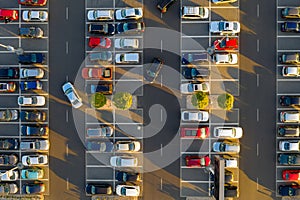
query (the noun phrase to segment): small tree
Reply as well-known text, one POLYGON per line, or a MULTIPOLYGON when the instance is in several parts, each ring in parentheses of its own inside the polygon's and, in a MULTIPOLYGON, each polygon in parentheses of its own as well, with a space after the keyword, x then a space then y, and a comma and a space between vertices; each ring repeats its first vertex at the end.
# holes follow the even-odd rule
POLYGON ((198 109, 202 109, 206 108, 209 104, 209 100, 208 93, 200 92, 200 91, 193 94, 191 101, 192 105, 198 108, 198 109))
POLYGON ((124 110, 126 110, 130 108, 132 104, 132 95, 130 93, 126 92, 118 92, 120 93, 116 93, 113 97, 113 104, 118 108, 124 110))
POLYGON ((220 107, 225 110, 231 110, 233 107, 234 100, 234 96, 228 93, 224 93, 224 94, 219 95, 217 100, 218 102, 219 107, 220 107))
POLYGON ((90 103, 93 107, 97 108, 101 108, 102 107, 106 104, 107 100, 107 98, 101 93, 97 93, 99 92, 92 94, 90 98, 90 103))

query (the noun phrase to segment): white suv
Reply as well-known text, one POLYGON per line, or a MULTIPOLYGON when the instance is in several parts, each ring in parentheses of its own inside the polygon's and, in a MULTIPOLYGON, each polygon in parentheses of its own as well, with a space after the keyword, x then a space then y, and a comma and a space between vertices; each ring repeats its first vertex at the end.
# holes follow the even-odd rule
POLYGON ((207 19, 209 16, 209 9, 204 7, 194 6, 183 6, 182 9, 182 18, 185 19, 207 19))
POLYGON ((140 188, 139 186, 131 185, 117 185, 116 188, 116 194, 120 196, 131 196, 135 197, 139 196, 140 192, 140 188))
POLYGON ((241 127, 215 127, 214 130, 214 137, 219 138, 241 138, 243 134, 243 131, 241 127))
POLYGON ((116 63, 119 64, 138 64, 140 59, 139 57, 139 53, 120 53, 116 54, 116 63))
POLYGON ((237 64, 238 60, 238 55, 234 53, 216 53, 214 56, 214 60, 216 64, 237 64))

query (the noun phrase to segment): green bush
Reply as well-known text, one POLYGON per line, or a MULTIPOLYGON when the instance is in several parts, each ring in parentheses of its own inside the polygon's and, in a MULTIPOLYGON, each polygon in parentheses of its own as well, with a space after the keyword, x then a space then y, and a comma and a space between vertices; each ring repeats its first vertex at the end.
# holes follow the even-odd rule
POLYGON ((193 94, 191 101, 192 105, 198 108, 198 109, 202 109, 206 108, 209 104, 209 98, 208 93, 200 92, 195 92, 197 93, 193 94))
POLYGON ((97 108, 101 108, 102 107, 106 104, 107 100, 107 98, 101 93, 95 93, 91 95, 90 98, 90 103, 93 107, 97 108))
POLYGON ((226 110, 231 110, 233 107, 234 100, 234 96, 228 93, 223 94, 219 95, 217 100, 218 102, 219 107, 220 107, 226 110))
POLYGON ((116 93, 113 97, 113 104, 118 108, 124 110, 126 110, 130 108, 132 104, 132 95, 130 93, 126 92, 118 92, 120 93, 116 93))

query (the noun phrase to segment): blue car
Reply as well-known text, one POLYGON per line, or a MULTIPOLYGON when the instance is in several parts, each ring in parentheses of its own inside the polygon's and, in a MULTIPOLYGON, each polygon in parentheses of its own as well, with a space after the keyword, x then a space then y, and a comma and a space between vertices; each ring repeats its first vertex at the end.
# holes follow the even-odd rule
POLYGON ((107 152, 112 152, 114 148, 114 146, 112 142, 108 141, 87 141, 86 143, 86 147, 88 151, 92 151, 107 152))
POLYGON ((23 54, 18 56, 19 62, 19 63, 24 64, 43 64, 44 62, 44 55, 41 53, 25 53, 27 54, 23 54))
POLYGON ((300 186, 297 184, 293 184, 289 185, 280 185, 278 189, 279 190, 279 194, 283 196, 298 196, 300 193, 300 186))
POLYGON ((25 111, 21 111, 20 114, 21 121, 30 122, 42 122, 46 121, 46 112, 42 111, 34 110, 29 110, 25 111))
POLYGON ((39 168, 31 168, 29 169, 22 169, 21 172, 21 177, 22 179, 35 180, 42 179, 44 175, 44 173, 43 169, 39 168))
POLYGON ((23 184, 22 189, 22 193, 25 194, 40 194, 45 192, 45 185, 43 183, 39 182, 35 182, 33 183, 29 183, 23 184))
POLYGON ((21 81, 20 84, 20 88, 22 91, 33 90, 41 90, 42 88, 42 83, 39 81, 21 81))

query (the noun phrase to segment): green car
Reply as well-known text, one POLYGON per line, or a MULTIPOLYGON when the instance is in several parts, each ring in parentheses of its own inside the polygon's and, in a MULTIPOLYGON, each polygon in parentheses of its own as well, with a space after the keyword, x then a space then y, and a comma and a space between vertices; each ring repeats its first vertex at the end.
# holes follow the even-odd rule
POLYGON ((21 170, 21 178, 24 179, 33 180, 42 179, 44 175, 44 173, 43 169, 39 168, 32 168, 30 169, 25 169, 21 170))

